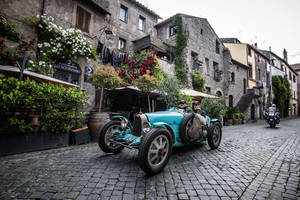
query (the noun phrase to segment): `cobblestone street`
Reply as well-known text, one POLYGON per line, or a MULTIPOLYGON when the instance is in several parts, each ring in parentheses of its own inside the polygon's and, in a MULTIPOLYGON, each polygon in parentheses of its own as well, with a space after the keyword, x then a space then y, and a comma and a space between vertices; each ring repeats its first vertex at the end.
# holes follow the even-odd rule
POLYGON ((207 143, 200 145, 175 149, 168 164, 162 173, 149 178, 139 167, 137 161, 137 150, 123 150, 120 154, 114 155, 104 154, 95 143, 37 152, 1 157, 0 162, 0 199, 129 199, 246 199, 300 199, 300 118, 282 121, 278 127, 272 129, 263 121, 253 124, 223 127, 223 139, 219 148, 215 150, 209 150, 207 143))

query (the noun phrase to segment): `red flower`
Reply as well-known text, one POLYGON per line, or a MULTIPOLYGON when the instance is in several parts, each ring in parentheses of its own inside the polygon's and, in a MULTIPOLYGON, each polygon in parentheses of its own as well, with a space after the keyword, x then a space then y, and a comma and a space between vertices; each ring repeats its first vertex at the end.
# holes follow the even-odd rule
POLYGON ((25 47, 25 51, 29 51, 30 48, 27 46, 25 47))
POLYGON ((0 44, 3 44, 3 40, 0 40, 0 44))
POLYGON ((149 50, 147 49, 144 51, 149 52, 149 50))
POLYGON ((4 52, 2 51, 4 50, 0 49, 0 53, 4 52))
POLYGON ((159 58, 158 54, 157 57, 158 58, 159 58))
POLYGON ((133 87, 134 83, 134 82, 132 82, 131 84, 133 87))
POLYGON ((22 46, 20 46, 19 45, 18 50, 22 50, 22 46))
POLYGON ((33 45, 33 40, 32 41, 31 39, 30 44, 33 45))
POLYGON ((13 57, 8 58, 12 61, 15 61, 15 58, 13 57))
POLYGON ((123 87, 126 87, 126 85, 127 84, 123 83, 123 87))

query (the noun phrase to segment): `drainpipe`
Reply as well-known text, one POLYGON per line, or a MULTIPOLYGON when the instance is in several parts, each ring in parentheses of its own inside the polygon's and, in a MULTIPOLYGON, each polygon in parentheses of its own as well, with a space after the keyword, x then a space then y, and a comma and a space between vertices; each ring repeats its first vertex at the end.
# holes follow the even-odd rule
POLYGON ((45 11, 45 1, 47 0, 42 0, 42 4, 41 15, 44 15, 45 11))

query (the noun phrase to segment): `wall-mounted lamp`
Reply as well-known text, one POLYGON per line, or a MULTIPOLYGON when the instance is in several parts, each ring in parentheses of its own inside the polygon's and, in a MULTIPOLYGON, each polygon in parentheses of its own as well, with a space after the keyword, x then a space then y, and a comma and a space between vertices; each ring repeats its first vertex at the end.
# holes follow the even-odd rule
POLYGON ((99 30, 101 32, 100 37, 100 39, 102 35, 104 32, 106 36, 106 40, 110 40, 113 36, 113 32, 112 31, 109 27, 106 26, 102 28, 99 30))

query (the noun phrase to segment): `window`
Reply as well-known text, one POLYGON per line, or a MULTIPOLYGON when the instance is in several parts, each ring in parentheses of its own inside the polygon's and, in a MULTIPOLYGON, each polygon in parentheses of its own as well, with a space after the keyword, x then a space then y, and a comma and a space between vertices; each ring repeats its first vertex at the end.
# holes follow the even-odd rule
POLYGON ((141 31, 145 31, 145 18, 141 16, 139 18, 139 30, 141 31))
POLYGON ((246 94, 247 87, 247 83, 246 79, 243 79, 243 93, 246 94))
POLYGON ((171 36, 175 35, 176 31, 176 26, 170 26, 169 29, 169 37, 171 37, 171 36))
POLYGON ((231 95, 229 95, 229 107, 233 107, 233 96, 231 95))
POLYGON ((122 5, 121 4, 120 11, 120 20, 127 23, 127 14, 128 8, 122 5))
POLYGON ((214 80, 219 81, 220 79, 220 74, 216 72, 220 69, 219 68, 218 63, 214 62, 213 62, 214 76, 214 80))
POLYGON ((191 54, 192 64, 192 68, 195 69, 199 69, 198 63, 197 65, 196 63, 197 58, 198 60, 198 54, 192 51, 191 54))
POLYGON ((203 29, 201 29, 200 32, 201 35, 203 35, 203 29))
POLYGON ((217 91, 216 94, 218 97, 222 97, 222 92, 221 91, 217 91))
POLYGON ((266 79, 268 87, 270 84, 270 73, 268 71, 266 74, 266 79))
POLYGON ((209 87, 205 87, 206 90, 209 95, 211 92, 211 88, 209 87))
POLYGON ((295 75, 293 75, 293 82, 295 83, 296 82, 295 75))
POLYGON ((75 24, 76 28, 77 28, 85 32, 89 33, 89 30, 91 18, 91 13, 88 12, 82 8, 78 6, 77 8, 76 19, 76 26, 75 24))
POLYGON ((209 74, 209 59, 207 58, 205 58, 206 69, 208 76, 209 74))
POLYGON ((126 40, 121 38, 119 38, 118 45, 118 49, 124 51, 125 51, 126 45, 126 40))
POLYGON ((258 69, 258 80, 261 80, 261 71, 262 70, 258 69))
POLYGON ((231 74, 231 82, 234 83, 235 81, 235 73, 233 71, 231 74))
POLYGON ((252 72, 252 64, 248 64, 249 66, 249 77, 252 78, 253 77, 252 72))
POLYGON ((292 76, 290 71, 289 74, 289 80, 292 80, 292 76))
POLYGON ((250 56, 252 56, 251 51, 251 49, 248 45, 248 56, 252 57, 250 56))
POLYGON ((220 52, 220 44, 216 39, 216 53, 219 54, 220 52))

